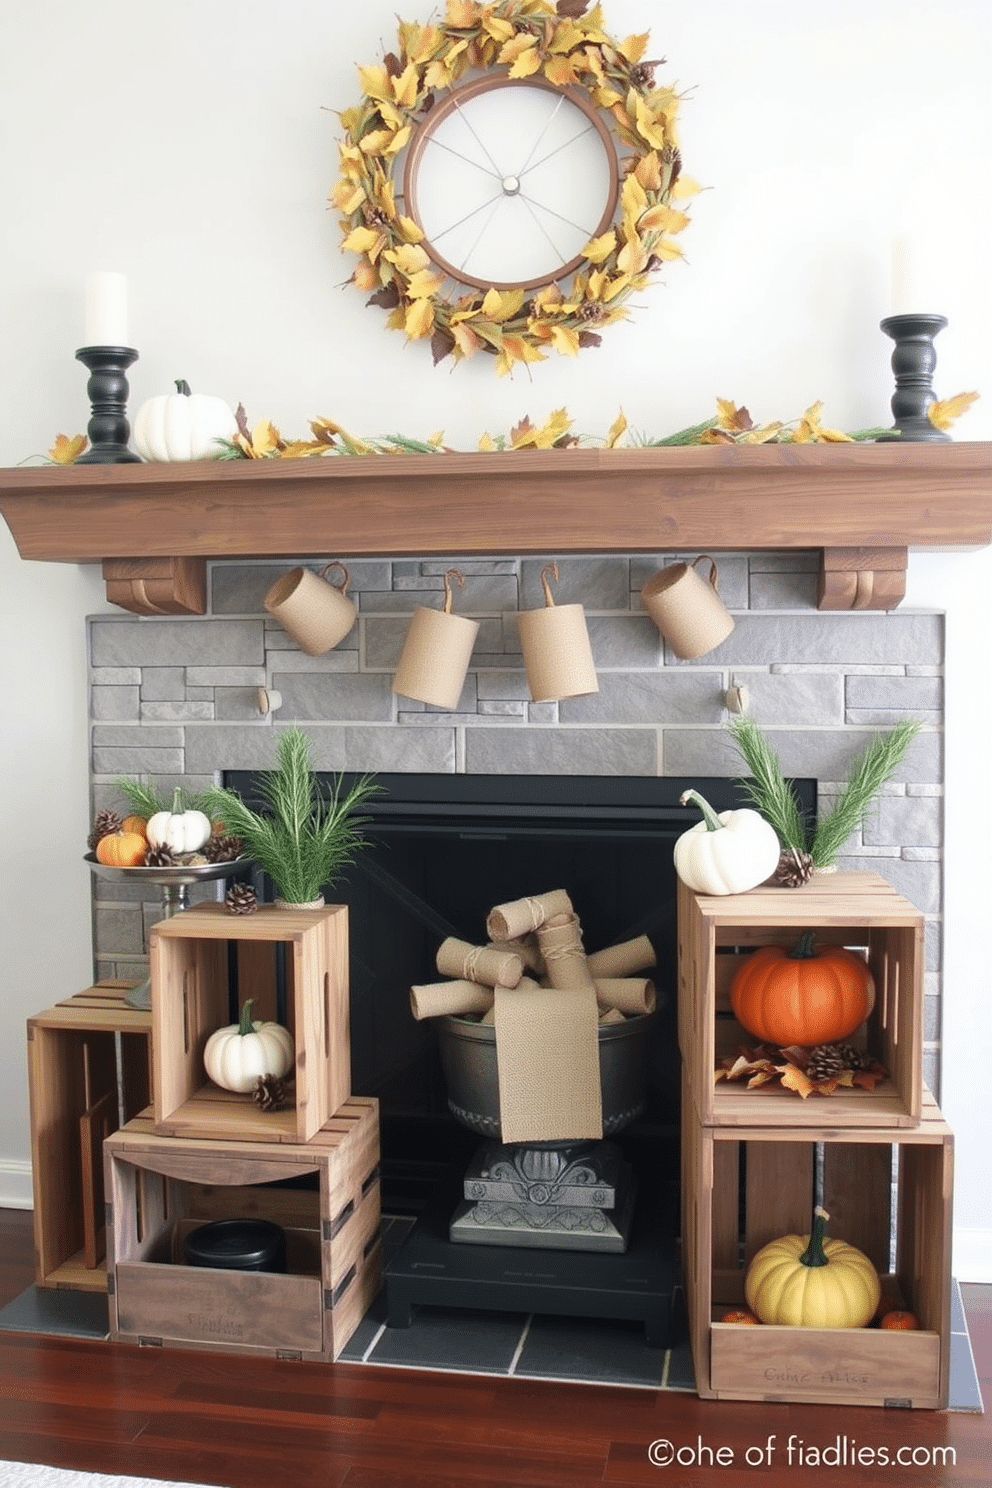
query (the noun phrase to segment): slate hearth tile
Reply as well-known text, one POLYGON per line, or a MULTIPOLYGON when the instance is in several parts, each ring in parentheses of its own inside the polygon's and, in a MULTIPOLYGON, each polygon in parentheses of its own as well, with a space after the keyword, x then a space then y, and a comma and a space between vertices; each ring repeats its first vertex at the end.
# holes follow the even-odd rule
POLYGON ((659 1388, 662 1382, 666 1350, 646 1346, 643 1323, 624 1320, 600 1320, 534 1315, 514 1371, 516 1376, 592 1381, 659 1388))
POLYGON ((430 1307, 419 1307, 414 1312, 410 1328, 387 1328, 371 1353, 370 1360, 378 1364, 406 1364, 418 1367, 506 1374, 513 1360, 526 1320, 523 1314, 430 1307))
POLYGON ((180 657, 186 665, 246 665, 261 662, 263 658, 262 643, 263 629, 261 621, 208 619, 119 621, 100 617, 90 622, 91 661, 93 666, 136 665, 170 665, 180 657))
MULTIPOLYGON (((630 571, 626 556, 558 559, 559 582, 550 581, 555 604, 580 603, 588 610, 625 611, 629 609, 630 571)), ((548 560, 528 559, 521 562, 520 593, 520 609, 541 608, 545 602, 541 573, 548 560)))
POLYGON ((653 775, 657 773, 657 735, 654 729, 606 729, 560 728, 556 731, 477 728, 465 731, 466 769, 468 773, 632 775, 653 775))
POLYGON ((104 1293, 75 1291, 31 1286, 0 1311, 0 1329, 22 1332, 100 1339, 107 1337, 109 1328, 107 1299, 104 1293))
POLYGON ((780 672, 756 671, 734 668, 732 682, 747 687, 750 695, 749 711, 763 726, 780 725, 834 726, 839 727, 843 724, 844 696, 844 676, 836 672, 792 670, 780 672))
MULTIPOLYGON (((752 573, 750 584, 750 610, 817 609, 817 579, 816 574, 781 572, 772 574, 752 573)), ((721 595, 724 588, 721 582, 721 595)))

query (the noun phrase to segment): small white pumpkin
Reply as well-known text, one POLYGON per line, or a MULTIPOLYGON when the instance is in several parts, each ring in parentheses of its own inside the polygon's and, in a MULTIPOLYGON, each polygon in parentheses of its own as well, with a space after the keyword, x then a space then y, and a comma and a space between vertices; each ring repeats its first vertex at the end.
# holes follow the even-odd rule
POLYGON ((240 1022, 218 1029, 208 1038, 204 1051, 204 1066, 210 1079, 223 1089, 238 1093, 252 1092, 261 1076, 284 1077, 293 1066, 295 1059, 294 1041, 288 1030, 278 1023, 254 1021, 251 1015, 254 999, 248 999, 242 1008, 240 1022))
POLYGON ((211 835, 212 825, 208 815, 198 810, 181 810, 181 791, 177 788, 174 794, 172 809, 155 813, 149 819, 146 826, 146 838, 151 848, 167 848, 176 855, 195 852, 207 842, 211 835))
POLYGON ((677 838, 674 850, 674 863, 679 878, 691 889, 701 894, 717 896, 744 893, 764 882, 777 868, 781 851, 778 836, 770 825, 758 812, 748 809, 738 809, 717 814, 696 790, 687 790, 680 798, 680 805, 696 804, 703 813, 703 820, 677 838))
POLYGON ((177 462, 216 459, 223 453, 222 441, 231 441, 238 430, 235 415, 222 398, 208 395, 193 394, 185 381, 176 380, 177 393, 153 397, 140 406, 134 419, 132 441, 134 448, 144 461, 177 462))

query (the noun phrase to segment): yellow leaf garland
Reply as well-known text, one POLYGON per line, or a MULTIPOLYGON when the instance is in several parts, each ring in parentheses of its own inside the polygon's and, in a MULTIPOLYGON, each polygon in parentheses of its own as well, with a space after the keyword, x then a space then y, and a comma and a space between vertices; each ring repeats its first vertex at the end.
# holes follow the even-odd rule
POLYGON ((568 357, 601 342, 600 329, 626 317, 625 305, 665 263, 684 257, 675 237, 690 223, 686 211, 676 208, 700 188, 682 173, 676 123, 680 100, 675 90, 654 86, 655 61, 645 61, 649 33, 613 38, 605 31, 602 6, 566 0, 447 0, 442 19, 427 24, 398 20, 397 47, 379 62, 357 68, 361 103, 340 112, 339 178, 329 197, 339 217, 342 251, 358 256, 350 280, 388 313, 387 324, 414 340, 429 339, 435 362, 450 356, 456 363, 489 352, 500 376, 555 351, 568 357), (558 89, 583 90, 615 140, 621 189, 613 225, 587 243, 580 273, 530 292, 487 289, 466 295, 430 263, 427 251, 409 252, 425 238, 418 224, 395 206, 404 150, 439 94, 492 69, 515 80, 539 76, 558 89))

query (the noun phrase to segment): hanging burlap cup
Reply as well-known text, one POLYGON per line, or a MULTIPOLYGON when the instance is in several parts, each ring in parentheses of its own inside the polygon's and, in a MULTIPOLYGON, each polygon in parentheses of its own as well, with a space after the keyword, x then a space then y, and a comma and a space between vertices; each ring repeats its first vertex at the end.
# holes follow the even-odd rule
POLYGON ((331 649, 349 633, 358 617, 356 607, 346 594, 350 578, 347 568, 340 562, 335 560, 324 567, 319 574, 306 567, 294 568, 275 582, 269 589, 263 601, 265 609, 275 617, 306 654, 319 656, 331 649), (336 586, 326 579, 327 572, 335 568, 340 569, 343 577, 336 586))
POLYGON ((558 566, 551 562, 542 569, 541 578, 545 596, 545 608, 518 612, 518 626, 529 688, 534 701, 558 700, 599 692, 598 683, 583 608, 579 603, 556 606, 549 583, 549 574, 558 582, 558 566))
POLYGON ((450 710, 458 705, 479 626, 477 622, 452 613, 452 578, 464 587, 464 575, 452 568, 444 576, 445 597, 442 611, 421 607, 414 611, 391 690, 403 696, 450 710))
POLYGON ((652 577, 640 591, 645 606, 674 652, 680 659, 694 659, 715 648, 732 632, 735 623, 719 597, 717 564, 705 553, 689 563, 682 562, 666 567, 652 577), (709 581, 705 583, 696 572, 696 565, 702 562, 710 563, 709 581))

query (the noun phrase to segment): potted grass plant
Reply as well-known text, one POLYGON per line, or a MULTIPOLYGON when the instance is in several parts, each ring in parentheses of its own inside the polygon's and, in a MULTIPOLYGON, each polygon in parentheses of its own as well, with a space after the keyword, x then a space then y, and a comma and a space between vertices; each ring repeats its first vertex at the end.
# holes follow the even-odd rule
POLYGON ((275 886, 278 901, 286 905, 314 907, 323 903, 323 887, 333 884, 365 844, 364 826, 368 819, 358 814, 363 803, 379 791, 371 777, 363 775, 345 793, 339 776, 328 793, 323 792, 312 762, 311 744, 303 729, 296 726, 287 729, 278 742, 276 770, 264 773, 259 782, 260 810, 253 809, 235 789, 219 786, 208 789, 201 798, 205 811, 224 822, 226 830, 242 838, 245 852, 267 873, 275 886))
POLYGON ((895 771, 921 726, 917 720, 900 720, 887 735, 874 735, 834 805, 814 822, 808 821, 801 811, 792 788, 784 776, 778 756, 766 734, 754 720, 738 715, 727 723, 738 751, 751 773, 740 782, 752 804, 778 833, 783 853, 772 881, 787 886, 800 886, 816 872, 832 871, 843 847, 864 822, 873 802, 895 771))

